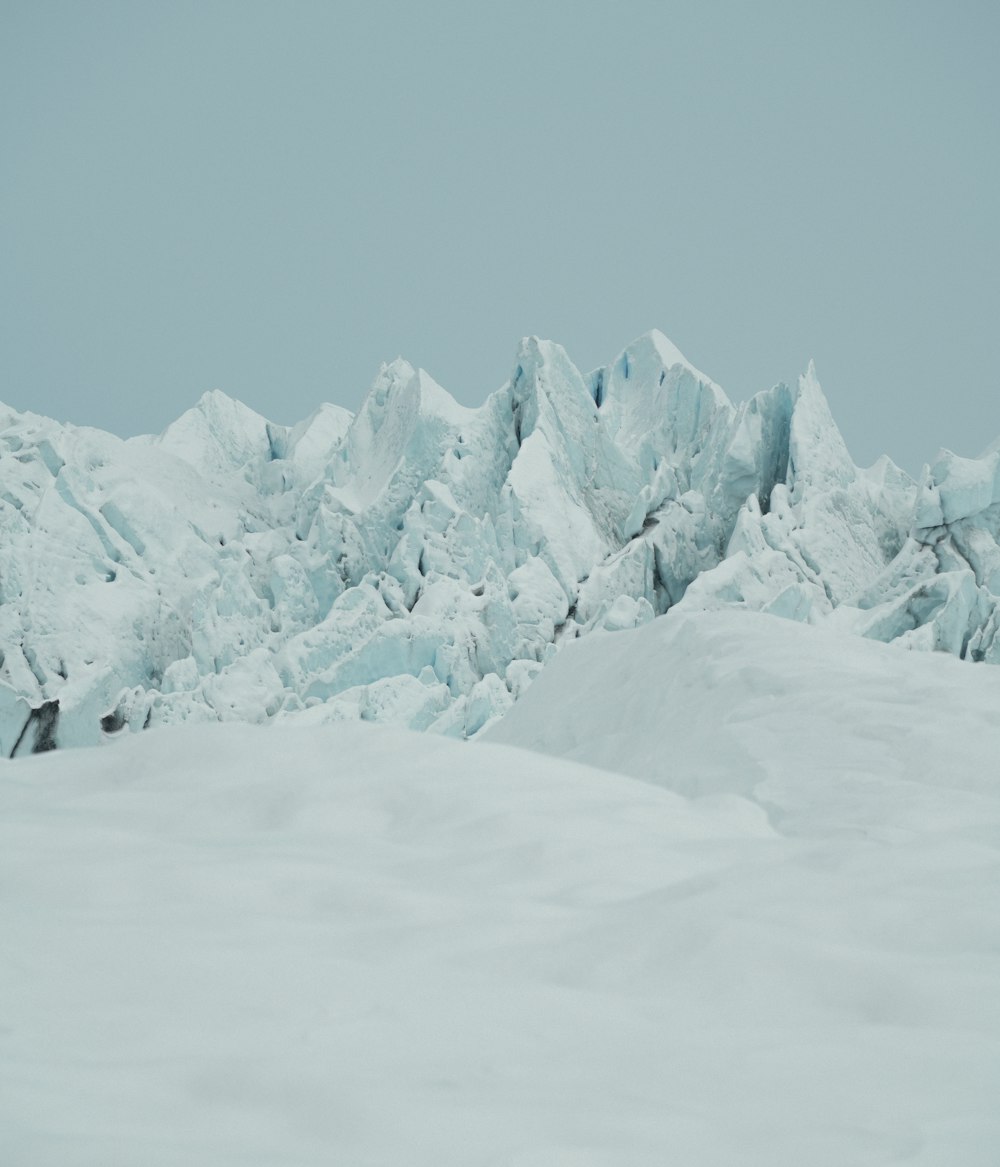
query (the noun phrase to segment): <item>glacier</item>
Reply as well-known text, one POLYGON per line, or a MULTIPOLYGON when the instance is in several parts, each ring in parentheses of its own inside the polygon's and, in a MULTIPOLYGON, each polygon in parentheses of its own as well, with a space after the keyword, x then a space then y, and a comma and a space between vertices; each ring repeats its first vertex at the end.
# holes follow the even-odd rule
POLYGON ((532 337, 521 342, 511 379, 475 410, 461 406, 427 374, 401 359, 383 366, 356 414, 329 404, 291 428, 273 423, 220 392, 210 392, 160 435, 127 439, 0 407, 0 754, 7 757, 104 741, 149 727, 216 721, 312 725, 345 720, 376 721, 468 739, 499 722, 563 646, 592 632, 625 632, 661 616, 739 607, 839 632, 991 664, 1000 660, 1000 450, 969 460, 943 450, 916 482, 885 457, 867 470, 853 465, 812 366, 795 386, 780 384, 737 406, 660 332, 633 341, 611 364, 585 375, 558 344, 532 337))

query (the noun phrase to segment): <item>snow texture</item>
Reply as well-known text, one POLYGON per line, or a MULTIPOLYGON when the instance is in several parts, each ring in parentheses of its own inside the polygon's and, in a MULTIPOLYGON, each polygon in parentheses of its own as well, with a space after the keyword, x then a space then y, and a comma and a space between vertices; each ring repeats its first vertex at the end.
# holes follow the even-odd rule
MULTIPOLYGON (((329 1167, 877 1167, 995 1167, 1000 1139, 1000 724, 1000 672, 747 611, 676 612, 637 630, 595 634, 565 648, 506 716, 472 744, 357 723, 276 728, 193 724, 123 739, 114 749, 61 751, 0 764, 0 1158, 5 1167, 329 1167)), ((436 683, 411 677, 407 685, 353 696, 362 717, 390 705, 432 718, 436 683)), ((477 723, 507 687, 490 673, 463 715, 477 723)), ((354 617, 370 621, 381 591, 368 584, 354 617)))
POLYGON ((186 722, 379 720, 466 738, 497 721, 561 647, 587 633, 635 628, 672 609, 748 608, 856 635, 993 663, 1000 659, 1000 452, 971 461, 943 452, 917 484, 885 458, 867 471, 853 466, 812 367, 795 388, 779 385, 736 407, 659 332, 639 338, 606 367, 584 376, 559 345, 532 337, 522 342, 511 379, 478 409, 462 408, 424 372, 400 359, 382 368, 356 416, 328 404, 291 429, 272 423, 222 393, 211 392, 160 435, 127 440, 0 407, 0 749, 3 757, 102 741, 109 734, 186 722))

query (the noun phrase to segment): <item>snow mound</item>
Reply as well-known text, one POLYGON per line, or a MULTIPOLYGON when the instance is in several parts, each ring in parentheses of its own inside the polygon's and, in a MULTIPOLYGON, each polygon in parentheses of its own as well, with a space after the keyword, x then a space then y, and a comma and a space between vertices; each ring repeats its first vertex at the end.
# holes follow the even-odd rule
POLYGON ((759 613, 739 611, 686 613, 679 609, 637 631, 594 635, 565 648, 505 718, 482 735, 485 741, 513 745, 634 776, 692 798, 733 793, 756 802, 782 831, 879 832, 872 810, 879 804, 897 832, 913 816, 913 831, 931 831, 943 791, 991 806, 1000 793, 1000 770, 994 758, 995 732, 982 733, 1000 708, 1000 671, 971 669, 949 656, 899 653, 891 647, 759 613))
POLYGON ((149 1167, 335 1163, 481 1167, 569 1164, 591 1167, 779 1167, 906 1162, 928 1167, 993 1167, 1000 1138, 1000 867, 1000 730, 996 716, 1000 674, 742 611, 668 615, 637 632, 597 633, 560 654, 502 723, 471 745, 354 722, 286 730, 192 725, 126 739, 116 749, 60 751, 0 766, 0 1160, 41 1167, 141 1162, 149 1167))

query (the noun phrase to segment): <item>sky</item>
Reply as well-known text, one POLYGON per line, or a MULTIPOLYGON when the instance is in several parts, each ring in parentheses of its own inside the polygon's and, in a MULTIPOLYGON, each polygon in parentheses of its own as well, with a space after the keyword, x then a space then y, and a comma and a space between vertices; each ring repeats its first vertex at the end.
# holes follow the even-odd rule
POLYGON ((124 435, 159 431, 209 389, 221 389, 274 420, 290 425, 327 400, 356 409, 381 362, 403 354, 468 405, 478 404, 510 376, 520 337, 534 333, 560 342, 583 370, 609 362, 631 339, 656 326, 737 401, 816 365, 835 417, 860 465, 886 452, 913 474, 943 446, 974 457, 1000 432, 997 356, 1000 310, 1000 5, 976 2, 752 3, 420 2, 71 2, 0 0, 0 401, 124 435))

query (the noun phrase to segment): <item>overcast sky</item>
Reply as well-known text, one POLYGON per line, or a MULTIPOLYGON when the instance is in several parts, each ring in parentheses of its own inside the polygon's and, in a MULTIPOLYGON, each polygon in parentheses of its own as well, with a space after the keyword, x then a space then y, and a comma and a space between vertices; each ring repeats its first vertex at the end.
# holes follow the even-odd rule
POLYGON ((584 369, 609 361, 632 337, 657 326, 737 400, 800 373, 811 356, 855 459, 865 465, 885 451, 913 473, 943 445, 973 456, 1000 432, 997 362, 1000 272, 1000 5, 993 3, 572 3, 183 2, 71 3, 0 0, 0 401, 126 435, 159 430, 209 388, 221 388, 274 420, 291 424, 326 399, 356 409, 380 362, 400 354, 421 365, 465 404, 477 404, 509 377, 519 337, 533 333, 560 341, 584 369))

